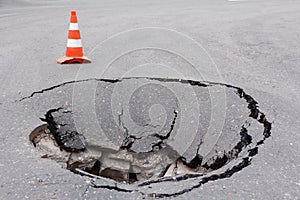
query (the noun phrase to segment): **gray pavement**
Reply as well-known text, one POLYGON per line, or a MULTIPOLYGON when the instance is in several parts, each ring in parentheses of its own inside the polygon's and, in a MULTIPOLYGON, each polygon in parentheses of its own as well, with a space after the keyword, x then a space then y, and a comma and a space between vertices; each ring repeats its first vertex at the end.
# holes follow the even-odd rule
MULTIPOLYGON (((62 1, 14 0, 12 1, 0 1, 0 84, 1 92, 0 101, 1 123, 0 142, 0 199, 141 199, 145 197, 136 192, 131 193, 112 191, 102 188, 94 188, 90 186, 90 178, 73 174, 51 160, 41 159, 28 140, 28 134, 42 122, 38 119, 42 116, 44 103, 56 105, 62 103, 55 96, 28 104, 22 104, 19 100, 37 91, 70 81, 91 78, 115 78, 136 76, 180 78, 228 83, 242 88, 258 101, 260 109, 265 113, 273 124, 272 135, 259 150, 259 154, 252 160, 252 164, 229 178, 209 182, 198 188, 174 198, 183 199, 300 199, 300 143, 299 128, 300 97, 299 93, 300 79, 299 69, 300 45, 300 3, 296 1, 227 1, 223 0, 207 1, 116 1, 62 1), (86 56, 92 59, 93 63, 82 65, 58 65, 55 60, 64 54, 66 44, 69 15, 72 9, 77 10, 79 23, 86 56)), ((84 88, 76 87, 73 92, 77 94, 84 88)))

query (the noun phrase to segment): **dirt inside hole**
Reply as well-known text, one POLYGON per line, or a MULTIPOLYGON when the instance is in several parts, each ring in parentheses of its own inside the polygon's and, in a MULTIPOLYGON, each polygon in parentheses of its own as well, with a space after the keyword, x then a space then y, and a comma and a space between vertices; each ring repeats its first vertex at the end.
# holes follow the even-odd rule
POLYGON ((46 158, 54 160, 60 164, 63 167, 75 173, 81 173, 81 170, 96 176, 99 176, 112 179, 118 182, 129 183, 134 183, 138 181, 144 181, 162 177, 172 177, 177 175, 190 173, 195 174, 204 174, 213 170, 208 166, 207 167, 201 166, 201 158, 198 156, 194 158, 191 162, 187 163, 184 158, 179 156, 176 152, 170 153, 171 150, 167 147, 150 152, 137 154, 126 149, 122 149, 119 151, 115 151, 108 149, 104 149, 86 146, 84 150, 80 151, 76 150, 72 152, 65 150, 59 146, 49 128, 49 124, 42 124, 30 133, 29 138, 33 145, 37 148, 42 155, 42 158, 46 158))

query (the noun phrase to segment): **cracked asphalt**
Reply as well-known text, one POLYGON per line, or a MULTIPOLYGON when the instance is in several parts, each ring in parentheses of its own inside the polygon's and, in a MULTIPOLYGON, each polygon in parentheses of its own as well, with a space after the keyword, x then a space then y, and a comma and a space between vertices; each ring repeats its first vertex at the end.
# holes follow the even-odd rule
MULTIPOLYGON (((48 158, 55 161, 65 168, 77 173, 91 177, 100 176, 108 177, 119 182, 112 185, 101 179, 103 182, 93 183, 94 187, 126 192, 138 192, 143 195, 159 197, 173 197, 182 195, 209 182, 229 177, 250 165, 252 158, 258 154, 258 149, 271 135, 271 124, 266 117, 258 108, 257 102, 240 88, 229 85, 178 79, 146 78, 128 78, 119 79, 97 79, 65 83, 35 92, 19 101, 26 106, 31 105, 38 114, 36 103, 49 98, 59 99, 58 105, 65 105, 53 109, 54 104, 47 102, 37 107, 50 109, 41 120, 48 123, 47 127, 43 125, 36 128, 30 135, 30 139, 40 151, 42 158, 48 158), (214 141, 205 139, 210 128, 202 128, 209 117, 211 116, 202 111, 199 116, 198 131, 191 129, 190 114, 196 109, 197 105, 187 110, 188 115, 184 115, 184 106, 180 106, 178 102, 190 102, 191 95, 185 94, 189 87, 192 87, 197 96, 203 98, 210 88, 219 88, 226 87, 227 106, 225 111, 227 116, 222 129, 222 133, 212 149, 207 148, 206 144, 214 141), (78 84, 85 89, 92 83, 97 84, 96 96, 92 98, 82 94, 80 106, 88 110, 90 104, 96 108, 96 114, 100 119, 93 126, 92 113, 87 113, 88 118, 83 110, 76 109, 77 105, 68 105, 74 95, 69 88, 78 84), (154 117, 150 109, 153 104, 163 105, 167 116, 174 112, 175 116, 163 123, 151 125, 155 120, 148 119, 154 117), (177 191, 172 190, 164 186, 164 191, 157 189, 166 182, 170 182, 177 191), (119 88, 130 96, 129 105, 127 105, 126 94, 111 88, 119 88), (187 98, 179 100, 173 92, 177 91, 187 98), (132 186, 122 184, 123 181, 132 183, 139 181, 132 186), (183 137, 193 138, 190 144, 183 137), (188 182, 190 186, 185 187, 182 181, 188 182), (118 104, 117 108, 112 109, 114 102, 118 104), (113 115, 118 116, 118 121, 113 120, 113 115), (183 146, 187 147, 184 152, 180 151, 183 146), (88 99, 94 99, 95 103, 91 103, 88 99), (84 123, 76 123, 76 118, 84 123), (123 110, 129 110, 129 116, 123 110), (50 131, 55 139, 48 135, 50 131), (54 139, 58 145, 52 144, 54 139), (93 174, 87 174, 83 171, 91 172, 93 174), (112 99, 113 94, 118 98, 112 99), (184 174, 187 170, 191 174, 184 174), (177 122, 179 118, 183 123, 177 122), (111 139, 106 142, 104 138, 111 139), (205 151, 210 151, 206 156, 205 151), (188 124, 185 128, 183 124, 188 124)), ((208 101, 198 100, 200 110, 206 110, 210 108, 210 96, 206 96, 208 101)), ((159 118, 163 117, 162 111, 158 110, 159 118)))
MULTIPOLYGON (((300 3, 296 1, 237 1, 233 2, 220 0, 212 1, 133 1, 126 2, 89 0, 84 2, 76 1, 60 1, 14 0, 6 2, 0 1, 0 31, 1 35, 0 50, 0 81, 1 85, 0 108, 1 116, 0 149, 0 199, 139 199, 148 198, 137 192, 128 192, 113 190, 114 185, 107 185, 111 190, 100 186, 88 177, 76 175, 62 168, 56 163, 50 160, 40 158, 36 150, 28 140, 29 133, 41 123, 40 118, 47 109, 47 105, 61 105, 64 93, 60 90, 60 86, 80 80, 98 78, 115 78, 135 76, 179 78, 220 82, 239 87, 255 99, 272 124, 272 135, 259 149, 258 155, 254 157, 249 166, 227 178, 209 182, 182 195, 170 198, 186 199, 299 199, 300 193, 299 123, 300 99, 299 90, 300 82, 299 67, 300 47, 300 28, 299 24, 300 12, 300 3), (64 54, 66 42, 69 14, 74 8, 77 12, 85 53, 94 62, 83 65, 57 65, 55 60, 64 54), (56 89, 56 95, 38 98, 31 98, 31 94, 40 91, 47 93, 46 88, 56 89), (202 54, 196 51, 195 40, 206 50, 202 54), (32 104, 22 103, 21 99, 27 100, 32 99, 32 104), (130 66, 140 66, 144 70, 138 71, 130 66), (183 34, 193 39, 192 43, 186 40, 183 34), (165 29, 179 31, 173 35, 165 29), (202 66, 196 72, 193 68, 198 66, 202 66), (211 66, 217 67, 217 73, 211 66), (175 70, 168 70, 171 65, 175 70), (191 60, 192 64, 185 61, 191 60)), ((84 95, 90 95, 89 91, 79 87, 68 90, 73 93, 80 92, 84 95)), ((175 191, 179 189, 166 182, 165 187, 175 191)))

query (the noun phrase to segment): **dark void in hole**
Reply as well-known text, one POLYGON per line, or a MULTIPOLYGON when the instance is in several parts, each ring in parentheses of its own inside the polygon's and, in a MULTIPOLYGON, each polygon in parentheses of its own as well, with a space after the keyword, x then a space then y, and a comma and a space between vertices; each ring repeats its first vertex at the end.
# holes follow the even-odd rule
MULTIPOLYGON (((200 186, 206 182, 229 177, 236 172, 249 165, 253 156, 257 155, 259 146, 271 135, 271 124, 266 117, 258 108, 257 102, 240 88, 225 84, 177 79, 143 78, 125 78, 114 80, 96 79, 70 82, 36 92, 29 97, 21 100, 26 100, 41 95, 41 98, 47 98, 48 92, 51 97, 63 98, 60 102, 67 102, 74 97, 71 88, 76 87, 88 88, 89 84, 96 84, 95 109, 100 128, 95 130, 86 117, 85 109, 79 111, 74 109, 71 105, 62 104, 54 108, 52 104, 47 105, 49 109, 41 120, 47 122, 33 130, 28 138, 39 151, 43 158, 48 158, 56 161, 63 167, 75 173, 100 178, 111 179, 117 182, 136 185, 136 190, 124 189, 124 185, 115 186, 99 185, 93 185, 96 187, 112 189, 120 191, 141 191, 141 193, 162 197, 182 194, 200 186), (226 110, 222 111, 226 113, 226 118, 219 137, 211 147, 206 140, 206 133, 214 134, 208 131, 209 120, 213 115, 209 112, 209 108, 213 107, 208 90, 220 93, 226 91, 226 110), (151 190, 157 184, 167 182, 175 183, 188 180, 194 181, 193 186, 187 186, 178 192, 158 193, 151 190), (197 107, 183 107, 190 104, 187 92, 191 88, 199 105, 199 120, 198 128, 194 130, 187 125, 190 121, 186 119, 187 115, 183 111, 192 114, 197 107), (183 152, 177 151, 179 143, 172 143, 176 135, 183 134, 180 140, 193 137, 189 147, 183 152), (178 98, 177 91, 183 99, 178 98), (60 95, 63 90, 64 97, 60 95), (78 122, 84 118, 83 123, 78 122)), ((88 100, 82 103, 89 104, 88 100)), ((186 184, 181 184, 183 188, 186 184)))

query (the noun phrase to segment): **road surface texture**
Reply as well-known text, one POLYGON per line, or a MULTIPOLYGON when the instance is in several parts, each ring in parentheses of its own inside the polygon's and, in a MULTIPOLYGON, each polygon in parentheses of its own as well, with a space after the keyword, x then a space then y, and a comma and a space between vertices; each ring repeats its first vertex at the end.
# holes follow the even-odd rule
MULTIPOLYGON (((0 5, 0 85, 1 89, 0 104, 1 117, 0 148, 0 199, 151 199, 156 196, 180 199, 300 199, 300 138, 299 134, 300 90, 300 25, 300 3, 296 1, 258 0, 230 1, 224 0, 204 1, 146 1, 92 0, 82 1, 42 0, 1 0, 0 5), (118 120, 123 129, 135 134, 134 138, 144 138, 138 132, 156 131, 157 124, 167 124, 173 130, 180 130, 170 146, 190 161, 196 155, 190 154, 200 142, 189 138, 195 128, 207 132, 202 141, 201 155, 229 151, 241 137, 237 131, 244 127, 253 133, 253 144, 260 141, 264 130, 246 115, 251 103, 241 100, 231 88, 240 88, 257 101, 260 110, 272 124, 271 136, 258 146, 258 154, 249 160, 247 167, 241 167, 229 177, 215 178, 193 187, 200 177, 180 182, 170 181, 141 190, 130 184, 117 185, 110 180, 93 178, 72 173, 51 159, 43 159, 28 138, 31 131, 43 123, 40 118, 46 118, 49 110, 72 106, 72 112, 77 113, 76 128, 94 145, 101 143, 106 147, 122 145, 129 147, 122 136, 110 134, 107 138, 99 136, 92 120, 99 122, 105 133, 116 133, 109 122, 118 120), (65 53, 68 25, 71 10, 76 10, 85 54, 92 60, 91 64, 58 65, 55 61, 65 53), (192 88, 196 85, 204 87, 203 83, 220 85, 205 90, 192 88), (208 116, 200 121, 207 126, 194 126, 193 122, 200 116, 208 116), (158 96, 135 99, 140 94, 152 94, 154 90, 158 96), (111 87, 117 80, 126 80, 124 85, 111 87), (191 86, 181 86, 187 80, 193 80, 191 86), (134 125, 144 123, 142 131, 134 125), (142 107, 152 102, 154 107, 142 107), (131 100, 122 107, 126 98, 131 100), (228 134, 214 135, 218 131, 224 133, 228 134), (249 124, 243 124, 246 117, 249 124), (110 112, 119 114, 109 116, 110 112)), ((149 152, 153 147, 141 139, 139 144, 130 146, 130 151, 149 152)), ((84 149, 84 144, 76 143, 78 148, 84 149)), ((168 131, 163 136, 156 137, 163 141, 168 131)))

